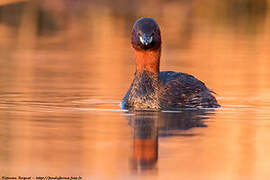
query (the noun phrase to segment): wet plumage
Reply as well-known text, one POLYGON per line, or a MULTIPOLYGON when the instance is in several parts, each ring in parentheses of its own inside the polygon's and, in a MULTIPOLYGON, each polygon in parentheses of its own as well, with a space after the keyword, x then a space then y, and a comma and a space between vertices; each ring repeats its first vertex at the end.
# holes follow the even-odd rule
POLYGON ((203 82, 197 79, 193 76, 185 73, 179 73, 171 71, 164 71, 160 73, 161 86, 160 91, 160 100, 162 109, 183 108, 215 108, 219 106, 215 98, 212 94, 213 92, 207 88, 203 82))
POLYGON ((161 39, 160 30, 156 22, 151 18, 141 18, 134 23, 131 40, 134 52, 136 63, 136 70, 134 79, 128 91, 122 101, 121 105, 123 109, 144 110, 173 110, 181 108, 215 108, 219 106, 214 96, 212 91, 207 88, 204 83, 193 76, 185 73, 181 73, 170 71, 164 71, 160 72, 159 68, 161 51, 161 39))

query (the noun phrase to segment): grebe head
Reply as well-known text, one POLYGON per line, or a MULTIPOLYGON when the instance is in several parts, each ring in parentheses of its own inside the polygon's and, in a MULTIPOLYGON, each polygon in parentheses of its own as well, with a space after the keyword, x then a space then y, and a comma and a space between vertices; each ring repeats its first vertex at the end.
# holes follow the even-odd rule
POLYGON ((161 43, 161 39, 160 30, 158 25, 154 19, 150 18, 141 18, 137 20, 133 26, 132 33, 132 38, 131 40, 133 48, 137 50, 147 51, 148 50, 155 50, 160 49, 161 43))

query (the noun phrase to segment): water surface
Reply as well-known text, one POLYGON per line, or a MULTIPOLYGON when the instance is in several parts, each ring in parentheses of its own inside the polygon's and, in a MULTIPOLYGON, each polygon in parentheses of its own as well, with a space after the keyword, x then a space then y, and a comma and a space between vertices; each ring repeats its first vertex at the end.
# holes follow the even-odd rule
MULTIPOLYGON (((119 105, 132 80, 135 68, 129 41, 130 30, 135 19, 140 16, 140 11, 132 15, 114 14, 115 5, 110 5, 108 9, 99 7, 100 11, 87 11, 80 20, 70 18, 63 24, 57 24, 60 29, 43 30, 39 35, 37 26, 15 26, 4 21, 0 23, 0 48, 0 175, 50 176, 81 176, 85 179, 173 179, 177 178, 190 179, 267 179, 270 175, 269 168, 270 154, 270 70, 270 12, 262 9, 259 14, 251 11, 246 14, 230 14, 230 5, 226 12, 220 11, 216 12, 206 11, 208 6, 197 3, 176 3, 172 1, 159 7, 159 11, 151 10, 147 16, 152 16, 160 23, 163 37, 163 47, 161 69, 185 72, 193 75, 206 83, 208 87, 215 91, 218 100, 222 107, 215 110, 187 110, 176 112, 127 112, 120 109, 119 105), (163 12, 160 16, 158 12, 163 12)), ((137 7, 143 12, 143 7, 137 7)), ((65 14, 65 11, 56 12, 65 14)))

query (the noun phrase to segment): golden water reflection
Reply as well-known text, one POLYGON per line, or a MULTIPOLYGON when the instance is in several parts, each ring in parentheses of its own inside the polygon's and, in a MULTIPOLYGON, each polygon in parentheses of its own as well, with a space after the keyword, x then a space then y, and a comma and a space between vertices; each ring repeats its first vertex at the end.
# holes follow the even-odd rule
POLYGON ((265 179, 269 178, 270 101, 270 20, 269 1, 238 0, 220 1, 209 0, 203 1, 150 1, 145 2, 139 1, 94 1, 25 1, 16 2, 0 1, 0 175, 31 175, 82 176, 86 179, 174 179, 178 177, 189 179, 265 179), (156 19, 161 26, 163 42, 161 69, 185 72, 192 74, 202 80, 214 91, 222 108, 206 113, 191 114, 187 113, 138 114, 121 112, 119 106, 120 101, 132 81, 135 67, 130 46, 130 32, 133 22, 141 16, 150 16, 156 19))

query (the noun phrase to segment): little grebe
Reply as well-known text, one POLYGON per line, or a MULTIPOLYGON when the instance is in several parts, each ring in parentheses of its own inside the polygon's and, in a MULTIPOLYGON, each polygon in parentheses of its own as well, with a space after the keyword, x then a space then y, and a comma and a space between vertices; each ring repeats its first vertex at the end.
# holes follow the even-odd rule
POLYGON ((123 109, 142 110, 173 110, 181 108, 215 108, 220 106, 212 94, 213 92, 206 87, 205 84, 191 75, 185 73, 169 71, 164 71, 160 72, 161 39, 160 30, 158 25, 153 18, 140 18, 135 23, 132 30, 132 36, 131 40, 136 62, 136 70, 134 79, 129 89, 121 102, 121 106, 123 109))

